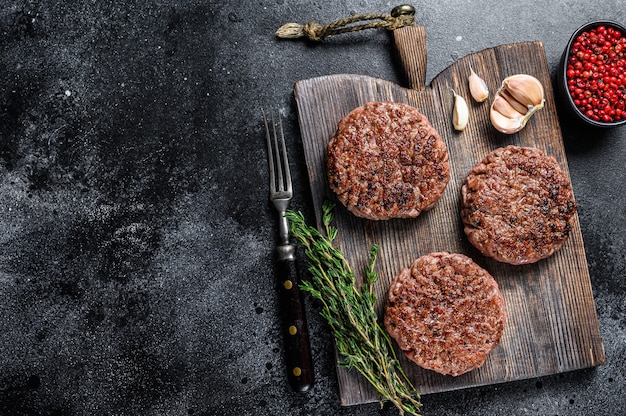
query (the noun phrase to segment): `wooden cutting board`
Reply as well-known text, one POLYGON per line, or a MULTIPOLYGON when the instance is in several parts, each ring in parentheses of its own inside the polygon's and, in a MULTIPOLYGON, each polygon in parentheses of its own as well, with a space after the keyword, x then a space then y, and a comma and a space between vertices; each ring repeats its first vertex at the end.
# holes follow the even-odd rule
MULTIPOLYGON (((426 115, 445 141, 450 155, 451 179, 441 198, 433 209, 411 220, 371 221, 355 217, 340 204, 336 207, 334 224, 339 230, 338 244, 357 272, 364 270, 367 264, 369 249, 372 244, 379 244, 381 248, 376 266, 379 280, 375 288, 378 298, 378 311, 380 317, 390 281, 415 258, 431 252, 442 251, 463 253, 471 257, 495 277, 505 298, 508 320, 501 342, 492 352, 483 367, 457 377, 445 376, 420 368, 399 354, 404 369, 418 390, 424 394, 537 377, 600 365, 605 359, 580 225, 577 217, 569 239, 555 255, 532 265, 514 266, 500 263, 483 256, 469 244, 463 232, 460 217, 461 186, 469 170, 491 150, 511 144, 536 147, 555 157, 565 171, 569 174, 550 76, 542 43, 530 42, 498 46, 463 57, 435 77, 429 86, 425 86, 426 56, 425 31, 423 27, 406 27, 393 32, 394 42, 411 88, 407 89, 381 79, 357 75, 332 75, 299 81, 295 85, 295 96, 299 113, 299 120, 317 223, 321 224, 321 207, 324 200, 337 200, 328 186, 325 170, 326 147, 340 119, 356 107, 371 101, 391 100, 413 105, 426 115), (542 82, 546 93, 546 104, 520 133, 512 135, 499 134, 491 125, 488 116, 490 101, 504 77, 517 73, 531 74, 542 82), (466 98, 470 109, 470 123, 464 132, 454 132, 451 120, 453 101, 452 89, 466 98), (470 97, 467 80, 470 65, 487 83, 492 94, 488 102, 476 103, 470 97)), ((358 373, 342 368, 337 368, 342 406, 377 401, 377 394, 358 373)))

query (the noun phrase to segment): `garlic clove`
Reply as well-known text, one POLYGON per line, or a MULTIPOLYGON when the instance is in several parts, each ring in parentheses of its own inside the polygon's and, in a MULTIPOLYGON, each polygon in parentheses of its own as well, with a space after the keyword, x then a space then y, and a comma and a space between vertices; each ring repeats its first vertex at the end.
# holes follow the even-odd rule
POLYGON ((504 79, 500 88, 496 93, 490 109, 490 119, 494 127, 499 131, 506 134, 512 134, 522 129, 535 112, 542 108, 545 103, 544 90, 541 82, 531 75, 523 74, 516 74, 508 77, 504 79))
POLYGON ((505 89, 501 89, 496 95, 497 98, 499 96, 505 99, 516 111, 524 115, 529 112, 528 111, 528 107, 518 101, 505 89))
POLYGON ((503 87, 519 102, 529 108, 534 107, 539 105, 543 106, 544 98, 544 92, 543 87, 537 79, 527 74, 519 74, 505 78, 503 82, 503 87))
POLYGON ((469 112, 466 100, 461 96, 457 94, 454 90, 452 90, 454 97, 453 122, 454 129, 460 131, 464 130, 468 123, 469 119, 469 112))
POLYGON ((470 65, 470 75, 468 79, 469 84, 470 92, 472 96, 476 102, 484 102, 489 96, 489 91, 485 81, 477 75, 470 65))
POLYGON ((521 121, 524 118, 510 118, 495 110, 490 111, 490 119, 494 127, 499 131, 506 134, 512 134, 522 129, 521 121))
POLYGON ((494 99, 492 106, 495 111, 503 115, 508 118, 520 119, 524 117, 524 114, 520 113, 510 102, 500 95, 497 95, 494 99))

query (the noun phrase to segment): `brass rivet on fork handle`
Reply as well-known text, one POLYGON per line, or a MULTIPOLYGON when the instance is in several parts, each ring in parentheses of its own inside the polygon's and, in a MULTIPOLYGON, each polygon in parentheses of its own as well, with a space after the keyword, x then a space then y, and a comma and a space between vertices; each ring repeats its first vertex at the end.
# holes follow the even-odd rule
POLYGON ((285 351, 285 358, 289 383, 293 390, 304 393, 313 387, 313 366, 303 298, 299 286, 299 275, 296 262, 295 246, 289 243, 289 226, 285 213, 293 194, 289 164, 280 114, 275 118, 273 112, 269 119, 263 111, 263 116, 266 135, 269 169, 270 185, 270 199, 278 213, 278 244, 276 248, 277 271, 277 281, 285 351))

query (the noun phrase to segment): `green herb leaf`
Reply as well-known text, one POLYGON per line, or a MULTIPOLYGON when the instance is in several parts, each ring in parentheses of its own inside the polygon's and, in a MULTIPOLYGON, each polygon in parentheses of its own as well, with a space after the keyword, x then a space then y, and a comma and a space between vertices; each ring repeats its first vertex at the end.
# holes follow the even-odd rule
POLYGON ((321 233, 314 227, 307 225, 302 213, 289 211, 285 214, 290 223, 290 232, 304 248, 309 261, 309 269, 311 280, 305 280, 300 287, 322 303, 321 315, 328 323, 333 333, 336 347, 342 358, 338 365, 356 370, 368 380, 379 394, 382 402, 389 401, 395 405, 401 414, 419 416, 420 396, 405 374, 396 356, 390 337, 380 324, 375 309, 377 299, 372 285, 379 279, 374 269, 379 246, 371 246, 369 262, 360 289, 356 284, 356 277, 341 250, 332 245, 339 231, 330 225, 332 221, 334 205, 326 201, 322 207, 322 218, 325 233, 321 233))

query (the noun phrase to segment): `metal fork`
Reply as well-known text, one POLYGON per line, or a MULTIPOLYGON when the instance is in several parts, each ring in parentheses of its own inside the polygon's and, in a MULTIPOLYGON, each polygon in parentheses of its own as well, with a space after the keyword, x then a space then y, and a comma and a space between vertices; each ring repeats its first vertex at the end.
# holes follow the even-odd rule
POLYGON ((313 385, 313 366, 304 305, 301 292, 299 288, 299 277, 296 262, 296 249, 289 241, 289 224, 285 214, 293 195, 292 184, 281 118, 279 112, 276 120, 272 111, 269 119, 263 110, 263 117, 266 135, 270 184, 270 191, 269 198, 278 212, 278 243, 276 248, 279 300, 283 324, 285 348, 285 359, 287 367, 289 384, 295 391, 304 392, 309 390, 313 385))

